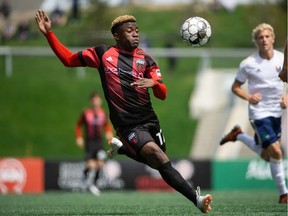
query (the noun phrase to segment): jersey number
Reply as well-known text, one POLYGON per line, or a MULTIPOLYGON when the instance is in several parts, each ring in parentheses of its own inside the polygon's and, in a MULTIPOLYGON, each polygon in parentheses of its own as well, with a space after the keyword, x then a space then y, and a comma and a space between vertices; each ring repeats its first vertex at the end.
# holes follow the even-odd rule
POLYGON ((163 134, 162 133, 162 129, 160 129, 160 130, 156 135, 158 138, 161 146, 162 145, 165 143, 165 138, 163 134))

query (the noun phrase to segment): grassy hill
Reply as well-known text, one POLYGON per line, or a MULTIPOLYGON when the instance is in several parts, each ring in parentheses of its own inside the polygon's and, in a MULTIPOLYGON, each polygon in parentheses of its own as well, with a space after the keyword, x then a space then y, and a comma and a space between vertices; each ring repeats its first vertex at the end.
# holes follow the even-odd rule
MULTIPOLYGON (((187 47, 180 39, 179 32, 181 24, 189 17, 194 16, 201 16, 208 20, 212 28, 212 37, 207 47, 253 47, 251 40, 251 33, 253 28, 257 25, 263 22, 271 24, 274 28, 277 39, 275 45, 277 47, 283 47, 287 34, 287 2, 283 0, 283 3, 277 5, 271 4, 239 5, 232 13, 223 9, 216 10, 211 10, 209 6, 205 6, 197 4, 185 5, 186 6, 160 7, 125 7, 109 8, 102 5, 94 7, 87 11, 81 13, 81 19, 77 21, 69 21, 67 25, 63 27, 55 27, 55 30, 65 44, 72 46, 89 46, 100 43, 114 43, 113 37, 105 38, 99 37, 99 33, 107 32, 110 36, 110 25, 112 21, 117 15, 130 14, 135 15, 141 34, 146 36, 153 47, 164 47, 168 40, 173 40, 176 47, 187 47)), ((13 40, 7 41, 2 45, 33 45, 46 45, 40 36, 33 17, 30 24, 33 35, 30 40, 22 41, 13 40)), ((67 15, 69 19, 69 12, 67 15)))
MULTIPOLYGON (((102 93, 100 81, 96 70, 86 69, 86 76, 79 78, 76 69, 65 68, 55 57, 13 57, 14 69, 12 78, 6 78, 4 71, 5 58, 0 56, 0 156, 42 156, 47 158, 82 157, 82 151, 76 148, 74 137, 74 125, 82 109, 88 106, 88 96, 92 90, 97 90, 102 93)), ((260 22, 268 22, 274 26, 277 38, 276 47, 282 47, 286 36, 287 25, 286 21, 287 11, 278 6, 265 5, 261 6, 240 6, 232 13, 223 10, 217 11, 198 11, 193 7, 166 8, 162 10, 150 8, 126 8, 103 10, 103 26, 97 30, 107 29, 112 17, 125 13, 136 15, 140 31, 148 37, 153 47, 164 47, 167 40, 173 39, 176 47, 185 47, 184 43, 179 39, 179 27, 186 18, 192 16, 203 16, 210 22, 213 30, 213 36, 207 47, 252 47, 250 36, 251 29, 260 22)), ((176 69, 172 74, 167 65, 167 60, 160 57, 157 61, 162 69, 164 80, 168 88, 168 98, 165 102, 153 99, 154 108, 158 114, 168 147, 168 154, 174 157, 187 157, 197 123, 197 119, 190 119, 188 115, 188 100, 195 83, 195 77, 199 59, 180 58, 176 69)), ((104 41, 94 37, 96 23, 91 13, 86 13, 79 22, 74 22, 64 27, 55 28, 56 33, 64 44, 71 46, 90 46, 102 42, 113 43, 113 40, 109 39, 104 41), (93 34, 80 34, 87 31, 93 34)), ((38 34, 34 34, 34 37, 24 42, 15 40, 9 41, 3 45, 47 46, 46 40, 38 34)), ((32 20, 32 31, 36 32, 36 26, 32 20)), ((227 63, 224 59, 222 63, 217 61, 218 67, 227 63)), ((233 62, 228 66, 237 67, 238 62, 233 62)), ((98 19, 102 18, 98 14, 98 19)))
MULTIPOLYGON (((96 90, 102 93, 99 76, 97 71, 90 69, 86 69, 86 75, 82 78, 78 78, 76 69, 65 68, 56 58, 52 57, 45 58, 41 57, 14 57, 14 73, 11 78, 7 78, 2 69, 0 73, 0 99, 1 103, 0 128, 1 133, 0 146, 2 156, 24 156, 67 157, 73 157, 82 155, 82 151, 76 148, 74 137, 74 127, 80 113, 85 107, 89 105, 88 100, 89 95, 92 90, 96 90)), ((174 74, 164 73, 164 80, 168 88, 168 98, 164 102, 154 99, 152 100, 156 111, 159 115, 169 148, 169 152, 174 156, 181 156, 186 155, 189 150, 196 122, 189 119, 187 109, 187 103, 194 81, 194 72, 198 61, 189 64, 191 70, 185 70, 184 67, 190 59, 186 59, 179 63, 179 71, 174 74), (181 127, 181 133, 178 131, 181 127)), ((161 59, 160 64, 165 67, 165 59, 161 59)))

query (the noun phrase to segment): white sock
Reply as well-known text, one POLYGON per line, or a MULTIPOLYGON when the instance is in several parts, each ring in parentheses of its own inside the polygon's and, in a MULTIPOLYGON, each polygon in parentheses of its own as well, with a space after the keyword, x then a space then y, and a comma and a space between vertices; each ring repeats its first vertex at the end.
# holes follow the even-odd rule
POLYGON ((249 148, 257 154, 260 155, 262 151, 262 146, 260 145, 256 145, 256 143, 253 137, 250 136, 244 133, 241 133, 237 135, 237 140, 238 140, 244 143, 249 148))
POLYGON ((274 181, 277 187, 280 194, 280 195, 287 194, 287 189, 285 179, 283 163, 282 159, 278 160, 273 158, 270 158, 270 163, 269 161, 270 166, 271 174, 274 181))

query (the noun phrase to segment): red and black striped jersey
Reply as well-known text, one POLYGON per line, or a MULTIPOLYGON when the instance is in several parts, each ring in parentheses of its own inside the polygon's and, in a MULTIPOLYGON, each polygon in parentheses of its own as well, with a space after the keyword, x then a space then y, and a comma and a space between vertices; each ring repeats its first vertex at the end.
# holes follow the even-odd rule
POLYGON ((119 127, 126 127, 132 125, 136 125, 148 121, 158 121, 157 117, 152 107, 149 93, 147 88, 140 88, 136 86, 132 86, 131 83, 141 78, 149 78, 154 80, 153 92, 156 97, 164 100, 166 96, 166 87, 162 80, 160 70, 153 58, 140 48, 136 48, 133 52, 126 52, 114 46, 99 45, 95 47, 86 49, 76 53, 72 53, 63 45, 57 39, 53 32, 49 32, 46 36, 51 47, 55 53, 65 66, 72 67, 83 66, 87 66, 98 69, 101 78, 102 86, 109 107, 110 115, 110 119, 115 129, 119 127))
POLYGON ((90 141, 93 140, 97 141, 102 140, 103 135, 103 131, 107 132, 111 132, 112 130, 111 126, 104 110, 100 108, 96 110, 96 111, 91 108, 87 108, 82 112, 76 125, 75 132, 76 137, 82 137, 82 126, 84 126, 85 135, 85 139, 90 141))

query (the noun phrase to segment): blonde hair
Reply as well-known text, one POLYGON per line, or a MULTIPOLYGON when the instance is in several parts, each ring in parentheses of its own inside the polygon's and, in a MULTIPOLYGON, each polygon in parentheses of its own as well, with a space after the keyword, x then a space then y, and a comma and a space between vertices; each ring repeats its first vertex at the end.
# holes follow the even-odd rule
POLYGON ((261 23, 263 24, 260 24, 253 29, 252 34, 252 40, 255 44, 258 35, 259 33, 260 32, 267 29, 268 30, 270 30, 272 34, 272 37, 275 38, 275 35, 273 27, 269 24, 265 23, 261 23))
POLYGON ((130 15, 123 15, 121 16, 117 16, 119 17, 115 18, 111 25, 111 31, 113 35, 116 32, 117 28, 121 26, 123 23, 132 22, 136 22, 136 20, 134 16, 130 15))

